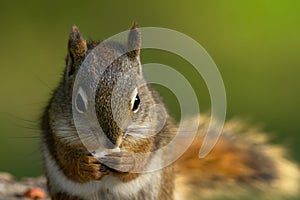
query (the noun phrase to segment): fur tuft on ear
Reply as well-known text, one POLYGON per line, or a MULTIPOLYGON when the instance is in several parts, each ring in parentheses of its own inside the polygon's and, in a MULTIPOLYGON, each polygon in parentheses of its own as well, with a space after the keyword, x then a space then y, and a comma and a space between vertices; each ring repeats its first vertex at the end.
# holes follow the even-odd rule
POLYGON ((128 38, 128 49, 130 50, 127 54, 129 57, 134 58, 138 56, 140 52, 141 44, 141 34, 138 28, 137 29, 137 24, 138 23, 134 22, 133 23, 131 26, 128 38))
POLYGON ((71 31, 69 36, 68 47, 67 67, 67 76, 71 76, 75 71, 76 69, 81 63, 86 54, 87 50, 87 45, 86 41, 81 35, 77 26, 73 25, 75 26, 72 26, 71 31))

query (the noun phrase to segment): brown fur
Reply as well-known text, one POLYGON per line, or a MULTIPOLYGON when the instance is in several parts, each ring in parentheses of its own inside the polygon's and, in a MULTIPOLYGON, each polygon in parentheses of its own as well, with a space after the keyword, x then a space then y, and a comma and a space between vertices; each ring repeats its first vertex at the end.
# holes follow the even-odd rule
POLYGON ((101 166, 99 160, 94 157, 83 154, 86 152, 81 144, 75 146, 66 144, 60 141, 56 136, 51 129, 49 125, 49 118, 47 110, 46 111, 43 120, 42 126, 43 132, 42 131, 44 141, 53 158, 57 163, 65 175, 74 181, 82 183, 92 180, 98 180, 102 178, 106 173, 100 172, 101 166))
POLYGON ((54 200, 81 200, 77 197, 73 197, 67 194, 63 193, 57 193, 59 194, 55 194, 51 196, 51 199, 54 200))
MULTIPOLYGON (((266 198, 274 197, 279 198, 278 195, 293 197, 298 195, 300 175, 298 167, 284 156, 284 152, 283 148, 273 145, 268 144, 266 136, 257 129, 252 128, 246 125, 242 122, 233 120, 226 123, 222 135, 213 149, 204 159, 198 159, 199 150, 203 141, 203 135, 206 131, 209 119, 206 115, 198 132, 198 136, 190 147, 176 163, 176 195, 178 199, 184 199, 203 198, 213 196, 224 195, 234 197, 238 199, 241 195, 257 194, 257 198, 261 197, 266 198), (282 187, 285 185, 290 185, 287 187, 282 187)), ((200 120, 196 116, 193 120, 200 120)))
MULTIPOLYGON (((135 153, 145 153, 153 151, 168 143, 172 138, 172 132, 169 131, 172 126, 171 118, 168 118, 164 129, 158 135, 141 138, 133 138, 129 135, 123 138, 124 134, 113 119, 109 99, 115 83, 125 71, 131 68, 140 68, 138 57, 140 45, 140 34, 135 25, 133 25, 129 35, 127 47, 118 43, 109 43, 104 52, 104 58, 109 60, 111 55, 120 50, 128 48, 131 50, 128 54, 116 59, 106 70, 100 81, 101 87, 97 88, 95 103, 98 120, 104 132, 111 142, 108 147, 113 145, 120 146, 123 152, 113 152, 102 157, 97 158, 83 146, 77 132, 72 117, 72 94, 74 79, 77 72, 86 55, 98 42, 87 43, 80 34, 78 28, 74 26, 71 31, 69 41, 64 78, 50 100, 49 105, 45 110, 42 122, 43 138, 42 145, 45 145, 55 163, 67 178, 77 183, 86 183, 90 181, 100 180, 107 175, 115 176, 125 183, 133 180, 139 178, 140 173, 131 173, 132 169, 136 171, 145 167, 152 158, 150 153, 149 156, 135 153)), ((162 200, 172 199, 173 193, 173 184, 172 167, 163 169, 163 176, 161 181, 165 183, 158 193, 162 200)), ((144 98, 145 113, 150 105, 162 103, 157 95, 152 96, 151 91, 145 85, 140 91, 140 95, 144 98)), ((72 194, 62 193, 57 193, 48 176, 48 186, 53 199, 65 198, 76 199, 72 194)), ((141 197, 147 195, 148 189, 146 188, 139 193, 141 197)), ((91 148, 97 149, 94 143, 89 143, 91 148)), ((123 111, 126 115, 126 109, 119 113, 123 118, 123 111)), ((120 99, 120 103, 126 102, 126 99, 120 99)), ((168 157, 168 154, 164 154, 163 157, 168 157)), ((161 178, 156 175, 159 182, 161 178)), ((138 73, 142 73, 138 69, 138 73)))
MULTIPOLYGON (((84 146, 80 140, 72 118, 72 90, 75 75, 85 57, 98 43, 96 42, 87 43, 80 34, 77 27, 72 27, 68 47, 68 52, 64 77, 45 110, 42 122, 42 145, 45 145, 55 163, 67 178, 77 183, 86 183, 90 181, 102 179, 104 176, 111 175, 120 179, 124 184, 140 178, 141 174, 131 172, 144 168, 153 158, 151 154, 144 156, 135 153, 145 153, 154 151, 168 144, 174 136, 176 129, 171 117, 167 116, 167 121, 162 130, 154 136, 149 136, 142 138, 131 136, 124 137, 124 133, 114 120, 109 101, 115 83, 128 67, 140 67, 138 59, 140 48, 141 36, 134 23, 130 32, 128 44, 124 46, 114 42, 106 50, 112 52, 124 48, 131 51, 117 59, 105 70, 104 75, 100 81, 102 88, 98 87, 95 103, 98 120, 106 135, 110 140, 113 146, 121 147, 122 152, 113 152, 97 159, 84 146), (54 122, 63 121, 62 129, 67 125, 68 130, 59 134, 59 130, 54 130, 54 122), (107 164, 112 164, 113 168, 107 164)), ((269 145, 265 135, 239 121, 233 121, 226 123, 222 135, 211 153, 203 159, 198 159, 198 153, 210 119, 202 116, 201 125, 198 131, 198 136, 184 155, 173 165, 163 168, 160 175, 152 174, 157 176, 154 182, 147 182, 148 187, 156 186, 160 200, 168 200, 176 199, 183 199, 204 198, 221 194, 237 197, 250 191, 262 193, 264 197, 275 197, 279 194, 286 196, 294 196, 298 195, 300 176, 298 166, 284 157, 285 153, 283 148, 273 145, 269 145)), ((158 104, 163 105, 158 94, 150 87, 139 87, 139 93, 145 106, 143 115, 137 116, 138 126, 145 125, 149 105, 158 104)), ((47 182, 53 200, 80 200, 72 194, 60 193, 52 190, 51 182, 47 182)), ((152 198, 156 193, 145 188, 138 191, 135 198, 140 199, 152 198)), ((163 160, 170 157, 173 152, 164 152, 159 159, 163 160)), ((126 115, 127 109, 120 109, 119 115, 120 119, 126 115)), ((161 120, 158 112, 155 121, 150 121, 155 125, 161 120)), ((188 128, 191 120, 187 120, 184 126, 188 128)), ((120 104, 128 101, 123 99, 118 99, 120 104)), ((90 143, 92 148, 98 149, 94 144, 90 143)), ((200 120, 198 116, 192 120, 200 120)), ((127 81, 130 86, 131 80, 127 81)))

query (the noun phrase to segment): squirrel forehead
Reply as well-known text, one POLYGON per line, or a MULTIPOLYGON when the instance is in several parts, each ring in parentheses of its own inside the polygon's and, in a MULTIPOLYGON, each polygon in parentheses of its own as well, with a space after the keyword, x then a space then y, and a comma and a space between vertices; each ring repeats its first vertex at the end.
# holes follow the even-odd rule
POLYGON ((90 45, 88 46, 93 46, 89 49, 88 54, 85 59, 85 61, 89 62, 92 65, 103 70, 107 70, 107 68, 112 68, 112 70, 115 69, 119 71, 129 70, 133 66, 129 63, 136 63, 136 59, 133 59, 128 56, 128 50, 127 46, 121 43, 112 41, 104 41, 106 42, 97 43, 97 45, 90 45), (121 69, 116 67, 121 66, 121 69))
POLYGON ((105 89, 109 89, 111 88, 116 91, 122 91, 124 92, 128 90, 132 90, 133 87, 136 87, 137 83, 137 78, 138 74, 137 72, 137 68, 132 66, 132 64, 129 59, 127 59, 119 58, 106 68, 102 75, 101 75, 98 87, 105 89))
POLYGON ((126 94, 130 93, 134 88, 138 86, 138 82, 142 79, 141 72, 141 65, 138 58, 129 57, 126 51, 126 45, 116 42, 102 42, 89 49, 86 56, 82 62, 76 78, 77 79, 79 78, 81 87, 89 93, 88 91, 91 90, 91 92, 95 89, 97 90, 96 94, 96 98, 102 95, 106 96, 110 96, 114 92, 118 92, 126 94))

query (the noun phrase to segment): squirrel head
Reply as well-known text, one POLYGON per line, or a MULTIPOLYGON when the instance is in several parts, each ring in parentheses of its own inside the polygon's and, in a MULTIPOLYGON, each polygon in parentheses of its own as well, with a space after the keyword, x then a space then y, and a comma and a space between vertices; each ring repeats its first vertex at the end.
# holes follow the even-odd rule
MULTIPOLYGON (((81 35, 77 27, 73 25, 69 38, 68 49, 68 53, 66 61, 66 67, 63 80, 60 87, 53 100, 53 105, 62 107, 56 110, 57 114, 72 119, 72 109, 71 102, 73 102, 73 110, 79 115, 89 115, 85 112, 91 107, 96 110, 96 116, 103 133, 97 134, 104 134, 108 140, 105 143, 107 148, 113 148, 128 140, 136 141, 136 138, 146 138, 155 132, 156 127, 160 120, 162 113, 157 112, 153 112, 152 108, 160 101, 155 98, 152 89, 147 85, 142 73, 142 66, 140 60, 141 34, 134 22, 129 32, 127 42, 123 44, 119 42, 112 41, 104 42, 87 42, 81 35), (80 73, 82 76, 81 80, 84 84, 78 88, 73 88, 80 73), (95 96, 90 95, 89 92, 94 86, 95 96), (84 69, 84 73, 80 72, 84 69)), ((74 121, 72 120, 63 125, 66 126, 74 125, 74 121)), ((97 137, 88 140, 96 140, 97 137)), ((166 114, 165 110, 162 111, 166 114)))

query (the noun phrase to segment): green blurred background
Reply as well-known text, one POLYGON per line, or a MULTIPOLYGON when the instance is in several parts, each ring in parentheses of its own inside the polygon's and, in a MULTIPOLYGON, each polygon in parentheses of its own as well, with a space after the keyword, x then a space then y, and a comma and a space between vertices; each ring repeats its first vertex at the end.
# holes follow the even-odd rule
MULTIPOLYGON (((112 35, 127 29, 134 20, 138 21, 139 25, 143 27, 150 26, 170 28, 184 33, 198 41, 209 53, 216 63, 223 77, 227 93, 228 107, 227 115, 229 119, 234 116, 249 118, 255 124, 261 124, 272 135, 273 142, 285 144, 291 151, 291 156, 300 162, 300 136, 299 115, 300 107, 300 83, 299 79, 300 69, 300 1, 292 0, 262 0, 242 1, 238 0, 194 1, 61 1, 54 0, 49 1, 32 0, 34 1, 0 1, 0 42, 1 46, 0 65, 0 171, 8 171, 18 177, 29 176, 36 176, 42 173, 42 164, 40 155, 38 121, 43 109, 60 78, 64 67, 68 35, 71 25, 76 24, 87 38, 98 39, 104 39, 112 35)), ((142 62, 156 62, 182 68, 188 63, 170 54, 146 50, 142 52, 142 62)), ((195 86, 200 92, 200 104, 202 110, 209 110, 209 97, 204 84, 195 86)), ((177 113, 175 108, 172 113, 177 113)))

